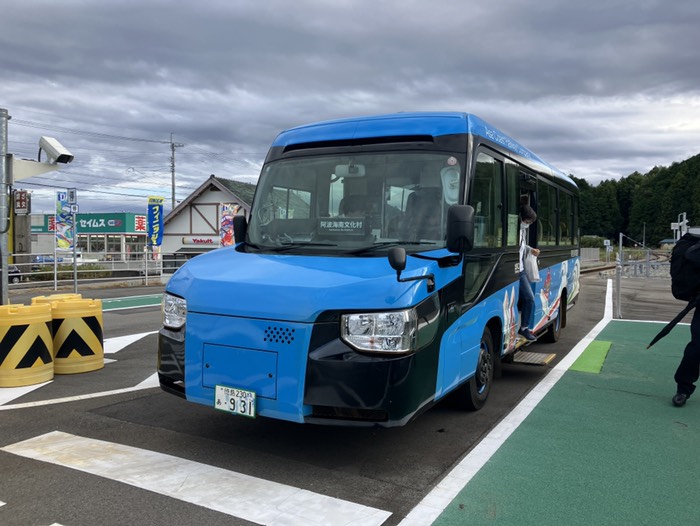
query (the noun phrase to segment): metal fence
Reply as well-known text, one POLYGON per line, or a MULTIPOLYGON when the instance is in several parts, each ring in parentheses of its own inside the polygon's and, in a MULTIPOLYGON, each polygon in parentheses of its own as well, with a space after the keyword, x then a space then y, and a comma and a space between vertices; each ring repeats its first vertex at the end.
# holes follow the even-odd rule
POLYGON ((131 285, 164 283, 172 273, 189 259, 199 254, 195 253, 187 254, 152 254, 114 253, 100 254, 98 258, 77 253, 74 264, 73 254, 34 253, 36 254, 11 254, 11 262, 8 266, 8 277, 9 289, 40 287, 58 289, 56 288, 78 282, 83 283, 92 282, 96 283, 125 282, 131 285))
POLYGON ((666 256, 652 253, 652 251, 644 251, 641 256, 634 259, 625 259, 621 262, 617 260, 615 268, 603 270, 599 271, 599 277, 606 279, 611 278, 615 280, 615 298, 614 302, 615 308, 615 317, 622 318, 622 286, 623 280, 660 280, 665 279, 670 281, 670 262, 666 256))
POLYGON ((622 264, 616 260, 616 268, 600 271, 600 276, 606 278, 615 277, 619 274, 621 278, 665 278, 670 279, 670 263, 667 257, 655 255, 652 251, 644 251, 641 256, 634 259, 628 258, 623 260, 622 264))
POLYGON ((583 263, 594 263, 600 261, 600 249, 596 248, 580 248, 580 258, 583 263))

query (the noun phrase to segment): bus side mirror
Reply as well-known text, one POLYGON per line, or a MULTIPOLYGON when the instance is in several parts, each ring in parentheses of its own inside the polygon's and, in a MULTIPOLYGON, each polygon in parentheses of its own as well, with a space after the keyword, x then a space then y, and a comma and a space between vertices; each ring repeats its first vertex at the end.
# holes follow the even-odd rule
POLYGON ((234 243, 240 243, 245 241, 247 230, 247 221, 245 215, 234 215, 233 219, 234 243))
POLYGON ((388 252, 388 257, 390 265, 397 273, 397 279, 400 279, 401 272, 405 269, 406 265, 406 250, 402 247, 391 247, 388 252))
POLYGON ((425 280, 427 281, 427 289, 429 293, 434 291, 435 287, 435 279, 433 273, 420 276, 416 276, 405 278, 401 278, 401 272, 406 268, 406 250, 402 247, 391 247, 388 252, 388 259, 391 267, 396 271, 397 277, 397 281, 402 283, 407 282, 425 280))
POLYGON ((453 205, 448 208, 447 215, 447 219, 446 240, 447 248, 450 252, 462 254, 471 250, 473 246, 474 238, 474 208, 468 205, 453 205))

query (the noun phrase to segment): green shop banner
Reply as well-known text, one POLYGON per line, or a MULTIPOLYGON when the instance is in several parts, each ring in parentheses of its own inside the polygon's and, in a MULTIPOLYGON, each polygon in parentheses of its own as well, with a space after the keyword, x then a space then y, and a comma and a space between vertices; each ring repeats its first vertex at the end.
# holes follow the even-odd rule
MULTIPOLYGON (((147 234, 147 217, 145 214, 123 213, 112 213, 94 214, 90 213, 82 214, 78 213, 75 220, 76 229, 78 234, 147 234)), ((48 233, 55 232, 55 215, 44 215, 42 225, 33 224, 31 229, 33 233, 48 233)))

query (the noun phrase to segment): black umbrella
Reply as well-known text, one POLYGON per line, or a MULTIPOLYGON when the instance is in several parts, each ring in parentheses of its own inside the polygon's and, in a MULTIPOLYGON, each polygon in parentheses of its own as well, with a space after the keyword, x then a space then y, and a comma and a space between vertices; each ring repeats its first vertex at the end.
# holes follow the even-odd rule
POLYGON ((688 303, 688 305, 672 320, 656 335, 647 347, 647 349, 651 348, 655 343, 667 335, 684 316, 691 310, 695 307, 698 300, 698 298, 696 297, 688 303))

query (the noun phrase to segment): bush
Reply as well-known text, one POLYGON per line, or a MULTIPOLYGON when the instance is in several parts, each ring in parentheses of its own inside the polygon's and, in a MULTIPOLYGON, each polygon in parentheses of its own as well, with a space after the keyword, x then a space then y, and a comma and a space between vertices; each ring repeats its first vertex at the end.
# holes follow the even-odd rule
POLYGON ((606 238, 601 237, 599 236, 587 235, 581 237, 580 244, 580 248, 600 248, 600 249, 604 248, 604 242, 606 238))
MULTIPOLYGON (((78 265, 77 270, 77 276, 79 280, 88 279, 95 279, 108 278, 112 277, 112 270, 106 270, 98 264, 90 263, 91 264, 87 264, 78 265)), ((34 273, 28 278, 33 281, 53 281, 54 277, 54 266, 49 264, 45 264, 38 267, 33 267, 34 273)), ((57 268, 57 280, 73 280, 73 268, 72 264, 60 264, 57 268)))

